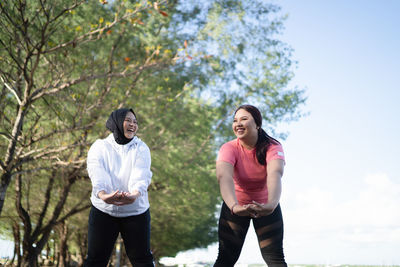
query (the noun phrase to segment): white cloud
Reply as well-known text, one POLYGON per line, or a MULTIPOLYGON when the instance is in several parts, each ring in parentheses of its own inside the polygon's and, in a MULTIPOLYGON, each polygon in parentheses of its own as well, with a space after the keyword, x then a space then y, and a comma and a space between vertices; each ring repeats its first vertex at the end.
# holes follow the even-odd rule
POLYGON ((289 224, 294 223, 296 227, 302 227, 311 228, 315 230, 331 228, 335 229, 339 227, 360 226, 387 227, 399 226, 400 222, 400 214, 399 210, 400 198, 400 184, 396 183, 388 178, 385 174, 376 174, 372 175, 367 175, 363 184, 358 185, 358 188, 353 188, 354 196, 350 199, 342 199, 340 192, 324 191, 315 186, 312 187, 306 191, 297 193, 291 192, 285 192, 283 201, 285 209, 286 220, 289 224))
POLYGON ((326 263, 333 259, 338 263, 374 263, 381 264, 383 260, 389 259, 394 263, 400 264, 400 257, 389 248, 400 246, 400 183, 389 178, 386 174, 368 174, 357 187, 349 190, 354 192, 351 198, 342 196, 340 192, 325 191, 316 186, 311 187, 305 191, 296 193, 286 191, 283 200, 286 236, 285 240, 288 248, 288 256, 292 261, 309 263, 313 262, 326 263), (353 251, 362 251, 365 256, 359 256, 353 251), (336 251, 336 255, 332 256, 331 250, 336 251))

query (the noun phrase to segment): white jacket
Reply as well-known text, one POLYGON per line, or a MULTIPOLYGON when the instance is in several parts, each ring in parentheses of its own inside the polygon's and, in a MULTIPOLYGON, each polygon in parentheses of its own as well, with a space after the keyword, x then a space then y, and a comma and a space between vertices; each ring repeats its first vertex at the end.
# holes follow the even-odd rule
POLYGON ((150 151, 147 145, 136 136, 127 144, 124 145, 116 144, 112 133, 107 138, 95 140, 88 153, 87 162, 87 170, 92 183, 91 203, 98 209, 112 216, 119 217, 123 217, 141 214, 145 212, 149 207, 148 195, 147 190, 151 182, 152 172, 150 171, 151 161, 150 151), (103 189, 107 194, 118 190, 126 192, 131 192, 136 189, 140 192, 140 197, 138 197, 134 203, 121 206, 106 203, 98 197, 98 193, 103 189))

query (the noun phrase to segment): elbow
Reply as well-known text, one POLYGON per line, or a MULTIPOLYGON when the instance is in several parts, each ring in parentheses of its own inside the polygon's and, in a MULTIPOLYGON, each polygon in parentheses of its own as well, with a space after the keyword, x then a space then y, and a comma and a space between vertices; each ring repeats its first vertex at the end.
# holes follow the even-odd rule
POLYGON ((218 183, 221 183, 222 179, 223 181, 224 176, 222 174, 218 174, 217 172, 217 179, 218 183))
POLYGON ((284 173, 284 169, 282 168, 274 168, 276 169, 272 169, 271 172, 272 176, 279 178, 283 178, 282 177, 284 173))
POLYGON ((281 180, 283 176, 283 171, 279 171, 275 172, 275 175, 273 176, 277 177, 277 179, 281 180))
POLYGON ((222 173, 221 174, 217 174, 217 180, 219 184, 220 184, 225 181, 231 180, 234 179, 230 176, 222 173))

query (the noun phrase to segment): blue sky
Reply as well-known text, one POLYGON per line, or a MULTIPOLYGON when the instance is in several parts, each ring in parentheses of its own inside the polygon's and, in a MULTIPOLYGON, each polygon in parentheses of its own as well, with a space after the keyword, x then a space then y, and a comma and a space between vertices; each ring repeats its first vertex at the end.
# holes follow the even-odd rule
MULTIPOLYGON (((368 1, 355 0, 351 1, 284 0, 275 2, 282 6, 282 13, 288 13, 289 17, 285 23, 286 27, 281 38, 294 48, 294 59, 299 62, 291 85, 306 89, 308 100, 303 110, 310 115, 288 125, 281 125, 281 129, 289 131, 290 135, 283 143, 287 162, 283 182, 283 191, 281 203, 285 222, 285 250, 288 263, 351 264, 400 264, 400 173, 399 155, 400 145, 400 0, 368 1)), ((181 253, 174 259, 165 259, 165 262, 188 263, 199 260, 215 261, 218 247, 214 244, 205 249, 181 253)), ((250 229, 238 263, 263 263, 253 229, 250 229)), ((0 255, 8 248, 3 245, 0 255)))
MULTIPOLYGON (((283 193, 281 202, 285 223, 285 250, 288 263, 351 264, 400 264, 400 173, 399 155, 400 149, 400 0, 367 1, 355 0, 351 1, 283 0, 275 2, 282 7, 282 13, 289 13, 281 39, 291 45, 294 50, 293 58, 299 62, 291 85, 306 88, 307 102, 303 109, 310 115, 288 125, 281 125, 281 129, 289 131, 289 137, 283 143, 287 161, 283 182, 283 193)), ((263 263, 253 229, 250 229, 238 263, 263 263)), ((217 245, 211 245, 208 249, 196 250, 180 254, 174 259, 165 259, 165 262, 193 262, 197 260, 214 261, 217 254, 217 245)))

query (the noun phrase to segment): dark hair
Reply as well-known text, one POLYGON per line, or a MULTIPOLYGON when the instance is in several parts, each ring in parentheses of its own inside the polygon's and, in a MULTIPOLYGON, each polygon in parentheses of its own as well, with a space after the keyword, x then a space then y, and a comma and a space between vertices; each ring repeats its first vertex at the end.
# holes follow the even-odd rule
POLYGON ((261 165, 266 165, 266 153, 271 143, 279 144, 279 141, 278 141, 270 136, 261 128, 262 124, 262 117, 261 113, 257 107, 250 105, 246 104, 240 106, 236 109, 235 114, 236 114, 238 110, 243 109, 250 113, 252 116, 258 128, 258 136, 256 146, 256 157, 258 161, 261 165))

